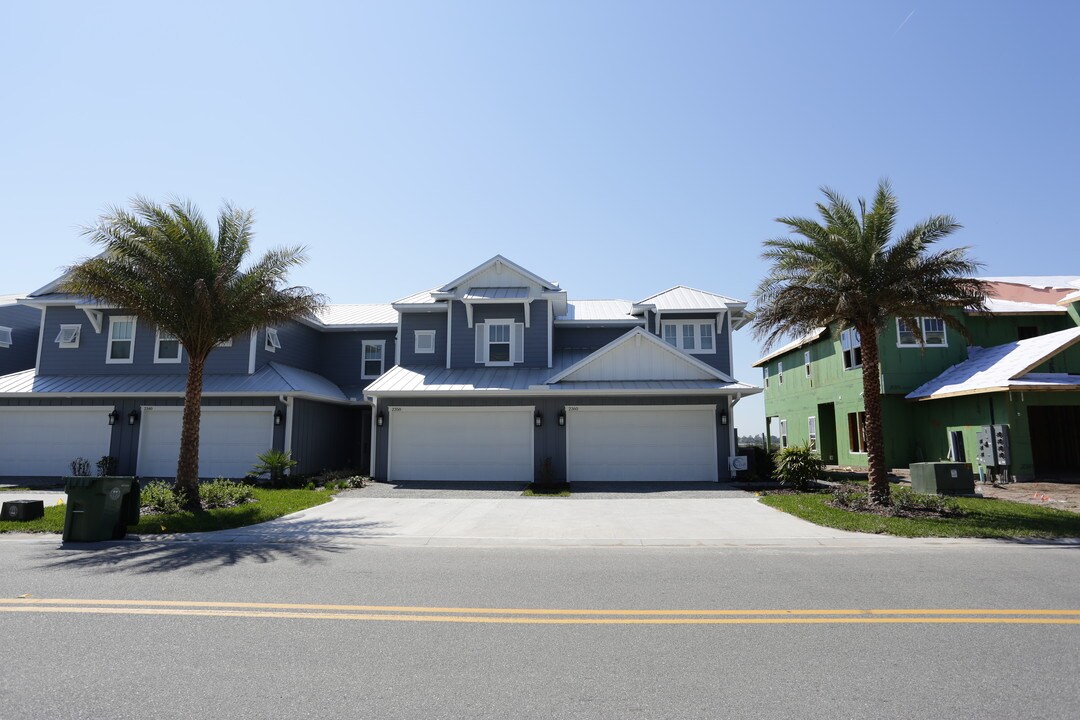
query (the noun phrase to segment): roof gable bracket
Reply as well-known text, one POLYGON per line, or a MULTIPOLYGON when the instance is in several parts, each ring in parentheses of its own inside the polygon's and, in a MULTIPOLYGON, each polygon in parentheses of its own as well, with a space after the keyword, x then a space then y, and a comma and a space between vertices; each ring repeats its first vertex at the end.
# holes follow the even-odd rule
POLYGON ((103 319, 103 315, 102 311, 84 307, 82 309, 87 316, 94 329, 96 334, 100 334, 102 330, 103 319))
POLYGON ((473 316, 473 304, 467 301, 463 303, 465 307, 467 318, 467 328, 472 329, 474 325, 473 316))

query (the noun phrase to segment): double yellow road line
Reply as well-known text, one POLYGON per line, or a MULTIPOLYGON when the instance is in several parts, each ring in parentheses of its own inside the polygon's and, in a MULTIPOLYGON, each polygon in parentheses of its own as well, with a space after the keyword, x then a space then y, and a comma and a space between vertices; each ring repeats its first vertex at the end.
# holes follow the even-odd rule
POLYGON ((1080 610, 1028 609, 761 609, 753 610, 721 609, 690 610, 642 609, 561 609, 493 608, 314 604, 152 600, 60 599, 27 597, 0 600, 0 612, 111 615, 178 616, 272 619, 342 620, 455 623, 631 625, 852 624, 1013 624, 1080 625, 1080 610))

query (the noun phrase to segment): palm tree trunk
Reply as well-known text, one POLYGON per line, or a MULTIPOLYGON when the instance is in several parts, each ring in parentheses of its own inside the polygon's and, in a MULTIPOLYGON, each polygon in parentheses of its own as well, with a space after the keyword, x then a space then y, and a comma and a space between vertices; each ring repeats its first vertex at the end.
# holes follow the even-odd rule
POLYGON ((175 487, 178 492, 182 492, 185 499, 184 508, 188 510, 201 510, 201 502, 199 491, 199 434, 201 415, 201 400, 205 359, 189 356, 189 364, 184 406, 183 410, 181 435, 175 487))
POLYGON ((890 501, 890 491, 885 460, 879 367, 879 352, 876 329, 872 328, 858 328, 861 342, 863 395, 865 415, 865 441, 869 467, 868 480, 868 493, 871 503, 878 505, 887 505, 890 501))

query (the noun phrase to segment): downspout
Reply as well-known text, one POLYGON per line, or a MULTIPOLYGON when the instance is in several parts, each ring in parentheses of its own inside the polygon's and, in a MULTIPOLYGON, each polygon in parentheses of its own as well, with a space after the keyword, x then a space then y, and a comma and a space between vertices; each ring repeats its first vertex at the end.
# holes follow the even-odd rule
POLYGON ((736 479, 736 472, 732 466, 732 459, 737 456, 737 450, 733 409, 738 400, 741 396, 736 394, 734 402, 731 395, 727 395, 728 432, 729 430, 729 478, 736 479))
POLYGON ((40 374, 40 368, 44 334, 47 307, 45 306, 40 307, 41 312, 41 316, 39 328, 39 337, 36 362, 35 365, 35 377, 40 374))
POLYGON ((378 438, 377 431, 378 399, 372 397, 372 409, 370 423, 370 433, 371 437, 370 444, 370 459, 369 476, 374 479, 376 475, 377 445, 378 438))

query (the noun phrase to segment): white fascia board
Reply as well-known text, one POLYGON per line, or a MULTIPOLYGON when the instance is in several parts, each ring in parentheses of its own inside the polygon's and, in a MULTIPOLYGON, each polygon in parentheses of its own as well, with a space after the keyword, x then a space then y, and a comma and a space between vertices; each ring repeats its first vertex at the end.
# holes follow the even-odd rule
POLYGON ((608 326, 617 327, 624 327, 645 326, 645 320, 643 319, 605 319, 583 320, 570 319, 562 320, 554 320, 555 326, 578 327, 604 327, 608 326))
MULTIPOLYGON (((93 398, 185 398, 185 392, 164 393, 160 392, 124 392, 102 393, 52 392, 23 392, 19 393, 0 393, 0 398, 74 399, 93 398)), ((356 400, 331 398, 314 393, 290 391, 284 394, 290 397, 343 405, 364 405, 368 402, 356 400)), ((279 391, 268 391, 264 392, 203 392, 201 397, 220 398, 242 397, 247 398, 268 397, 279 398, 283 393, 279 391)))
POLYGON ((390 324, 375 324, 327 325, 319 329, 325 332, 340 332, 375 331, 396 330, 398 326, 395 322, 390 324))
POLYGON ((447 312, 448 308, 447 304, 443 302, 436 302, 434 303, 420 303, 414 304, 392 303, 391 307, 396 310, 400 311, 417 312, 427 312, 431 313, 438 312, 447 312))
POLYGON ((465 398, 480 399, 494 397, 521 397, 598 396, 693 396, 698 395, 721 396, 738 394, 744 396, 761 392, 758 388, 748 389, 747 387, 703 389, 669 390, 665 389, 617 389, 607 390, 599 389, 585 390, 581 389, 565 390, 552 389, 545 386, 534 386, 541 389, 493 391, 382 391, 371 393, 365 392, 365 396, 381 399, 391 398, 429 398, 433 400, 440 398, 465 398))
POLYGON ((641 337, 680 359, 705 372, 725 382, 735 383, 734 378, 672 346, 658 337, 645 331, 644 327, 637 327, 601 348, 547 380, 548 385, 556 383, 623 344, 628 342, 637 337, 641 337))

